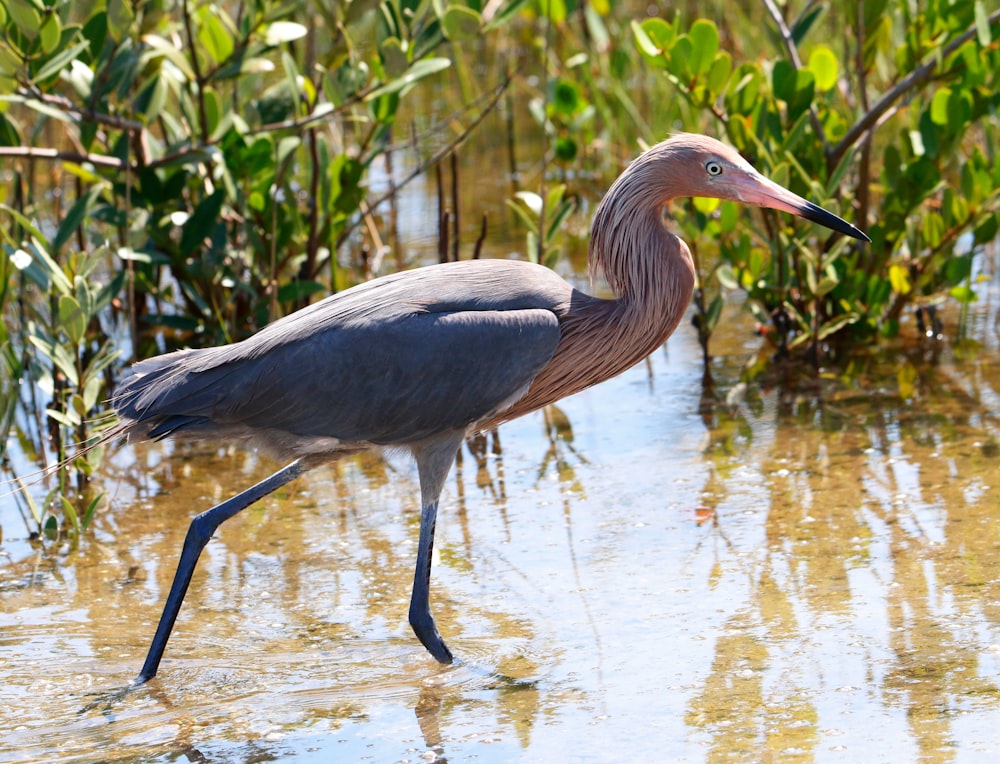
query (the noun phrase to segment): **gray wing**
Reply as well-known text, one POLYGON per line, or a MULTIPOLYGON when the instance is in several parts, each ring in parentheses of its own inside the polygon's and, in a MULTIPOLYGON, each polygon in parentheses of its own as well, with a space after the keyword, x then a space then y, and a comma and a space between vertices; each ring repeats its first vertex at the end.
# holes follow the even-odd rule
POLYGON ((412 442, 444 430, 464 428, 514 403, 553 356, 561 336, 557 314, 542 307, 516 310, 461 310, 433 313, 409 313, 336 323, 313 332, 297 331, 286 341, 271 336, 264 350, 250 341, 220 348, 175 353, 141 362, 115 393, 113 404, 129 430, 143 432, 152 438, 185 433, 209 436, 213 430, 251 434, 264 428, 301 437, 327 437, 345 441, 391 444, 412 442))

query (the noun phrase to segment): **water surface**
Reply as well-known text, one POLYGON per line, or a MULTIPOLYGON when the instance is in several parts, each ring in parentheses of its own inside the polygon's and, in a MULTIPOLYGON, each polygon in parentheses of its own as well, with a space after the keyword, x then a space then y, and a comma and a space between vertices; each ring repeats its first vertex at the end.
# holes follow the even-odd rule
POLYGON ((761 343, 734 310, 716 342, 715 387, 705 390, 694 333, 686 326, 646 364, 546 412, 524 418, 468 449, 446 486, 431 600, 443 634, 461 662, 442 668, 423 651, 405 623, 418 526, 416 472, 403 455, 360 455, 317 470, 223 526, 206 550, 156 680, 119 702, 80 709, 135 677, 144 656, 191 516, 268 473, 274 465, 252 454, 213 446, 150 445, 119 450, 99 477, 111 503, 79 546, 29 543, 9 497, 0 506, 4 538, 0 563, 0 761, 596 761, 993 761, 1000 752, 1000 519, 997 513, 999 360, 993 309, 987 299, 974 318, 982 341, 917 344, 855 363, 856 374, 824 374, 807 383, 773 376, 741 386, 740 373, 761 343))

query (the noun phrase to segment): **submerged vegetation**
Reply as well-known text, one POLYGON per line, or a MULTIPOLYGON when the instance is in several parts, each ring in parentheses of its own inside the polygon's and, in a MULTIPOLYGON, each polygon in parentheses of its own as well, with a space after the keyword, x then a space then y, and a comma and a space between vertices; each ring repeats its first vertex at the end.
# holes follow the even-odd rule
MULTIPOLYGON (((922 332, 940 333, 937 308, 945 299, 967 304, 976 299, 977 254, 1000 228, 1000 15, 981 0, 880 1, 845 7, 816 2, 670 5, 657 14, 650 4, 547 0, 384 0, 277 2, 4 0, 0 7, 0 229, 4 254, 0 261, 0 410, 5 464, 11 476, 63 462, 95 436, 106 396, 129 361, 168 349, 236 340, 319 296, 408 261, 392 243, 403 186, 450 159, 453 191, 447 214, 439 175, 440 256, 456 256, 462 236, 458 182, 461 151, 481 146, 525 240, 522 255, 550 265, 580 254, 594 201, 639 147, 680 129, 717 135, 736 145, 764 174, 854 221, 874 239, 864 248, 782 215, 738 213, 734 205, 692 199, 675 219, 696 257, 701 282, 695 298, 695 323, 706 355, 728 291, 741 294, 779 357, 826 363, 844 348, 902 332, 906 313, 915 310, 922 332), (11 443, 26 460, 10 461, 11 443)), ((85 528, 99 500, 87 492, 85 479, 101 456, 94 451, 68 463, 45 503, 28 502, 28 524, 52 534, 85 528)))

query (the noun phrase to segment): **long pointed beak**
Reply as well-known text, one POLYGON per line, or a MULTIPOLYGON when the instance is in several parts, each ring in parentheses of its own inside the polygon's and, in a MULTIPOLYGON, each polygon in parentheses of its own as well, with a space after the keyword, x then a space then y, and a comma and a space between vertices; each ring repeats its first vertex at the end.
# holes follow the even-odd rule
POLYGON ((851 224, 834 214, 793 193, 762 175, 746 175, 746 180, 741 179, 738 190, 741 200, 748 204, 785 211, 815 222, 830 229, 866 242, 871 241, 866 234, 851 224))

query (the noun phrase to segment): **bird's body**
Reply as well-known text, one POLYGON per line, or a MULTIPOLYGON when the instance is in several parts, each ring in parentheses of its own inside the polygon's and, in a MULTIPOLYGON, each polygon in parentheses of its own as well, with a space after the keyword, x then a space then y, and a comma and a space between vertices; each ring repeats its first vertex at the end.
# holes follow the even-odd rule
POLYGON ((271 324, 244 341, 216 348, 180 351, 137 363, 112 400, 120 422, 109 437, 163 438, 168 436, 238 438, 293 463, 262 483, 199 516, 192 524, 170 595, 139 681, 154 676, 200 551, 221 522, 305 470, 346 451, 375 445, 409 447, 419 466, 423 510, 410 620, 420 640, 439 661, 451 662, 451 655, 438 633, 429 609, 430 559, 438 497, 464 435, 518 417, 619 374, 656 350, 677 327, 691 298, 696 276, 687 246, 663 226, 662 209, 669 200, 682 194, 726 198, 794 212, 861 239, 864 235, 845 222, 761 177, 735 151, 707 137, 684 135, 670 139, 643 154, 615 182, 596 213, 590 247, 591 271, 605 279, 616 296, 606 300, 579 291, 548 268, 518 261, 482 260, 435 265, 383 277, 334 295, 271 324))

